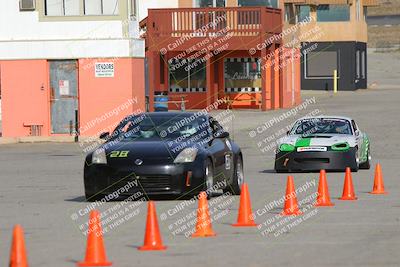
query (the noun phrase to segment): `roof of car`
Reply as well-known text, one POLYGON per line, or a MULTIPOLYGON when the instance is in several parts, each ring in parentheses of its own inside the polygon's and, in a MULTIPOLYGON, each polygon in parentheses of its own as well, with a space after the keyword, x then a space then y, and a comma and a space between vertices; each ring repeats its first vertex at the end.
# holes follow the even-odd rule
POLYGON ((351 121, 352 119, 352 118, 344 116, 335 116, 331 115, 329 116, 313 116, 303 117, 299 119, 298 120, 298 121, 306 119, 314 118, 329 119, 341 119, 351 121))

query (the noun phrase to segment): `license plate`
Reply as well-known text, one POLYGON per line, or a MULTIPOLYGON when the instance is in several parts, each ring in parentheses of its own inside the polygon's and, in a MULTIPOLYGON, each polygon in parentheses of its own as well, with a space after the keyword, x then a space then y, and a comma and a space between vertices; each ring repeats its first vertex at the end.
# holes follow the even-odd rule
POLYGON ((306 152, 313 151, 320 152, 327 151, 327 148, 325 147, 319 147, 313 146, 315 147, 301 147, 297 148, 297 151, 300 152, 306 152))

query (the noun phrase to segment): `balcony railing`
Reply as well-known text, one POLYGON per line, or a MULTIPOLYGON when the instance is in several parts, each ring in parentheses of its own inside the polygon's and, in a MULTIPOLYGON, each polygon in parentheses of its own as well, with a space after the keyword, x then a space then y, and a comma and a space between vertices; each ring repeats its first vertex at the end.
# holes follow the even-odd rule
POLYGON ((147 18, 140 23, 141 28, 146 30, 146 47, 158 47, 161 43, 177 41, 177 38, 186 40, 187 45, 181 43, 176 50, 181 50, 193 44, 193 39, 200 42, 199 38, 220 37, 230 35, 233 37, 229 42, 236 42, 245 43, 256 38, 264 38, 269 34, 276 34, 281 32, 282 28, 281 10, 277 9, 264 7, 227 7, 225 8, 189 8, 167 9, 150 9, 147 18))

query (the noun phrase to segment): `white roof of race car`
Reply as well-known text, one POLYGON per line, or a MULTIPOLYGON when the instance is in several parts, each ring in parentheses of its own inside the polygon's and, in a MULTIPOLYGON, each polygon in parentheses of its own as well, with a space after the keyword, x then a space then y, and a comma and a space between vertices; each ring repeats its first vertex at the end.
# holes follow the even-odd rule
POLYGON ((342 116, 334 116, 330 115, 332 116, 309 116, 303 117, 297 120, 298 121, 300 121, 306 119, 314 118, 329 119, 339 119, 351 121, 352 119, 353 118, 342 116))

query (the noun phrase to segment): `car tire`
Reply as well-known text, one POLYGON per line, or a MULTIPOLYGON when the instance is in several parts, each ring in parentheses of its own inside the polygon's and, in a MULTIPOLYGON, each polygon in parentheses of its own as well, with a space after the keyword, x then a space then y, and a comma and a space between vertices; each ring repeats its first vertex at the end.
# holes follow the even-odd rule
POLYGON ((357 149, 355 151, 354 155, 354 159, 355 163, 353 168, 351 168, 351 171, 354 172, 358 172, 359 168, 359 163, 357 163, 358 147, 356 147, 357 149))
POLYGON ((213 164, 210 158, 207 158, 206 162, 205 160, 204 175, 204 190, 205 192, 206 190, 208 199, 212 197, 213 193, 212 188, 214 184, 214 169, 213 164))
POLYGON ((359 169, 370 169, 371 165, 370 154, 370 147, 368 147, 367 156, 367 161, 364 162, 359 164, 359 169))
POLYGON ((243 165, 243 161, 241 156, 239 156, 235 162, 235 165, 233 179, 232 183, 227 186, 224 190, 224 193, 228 192, 232 194, 233 195, 240 195, 241 193, 241 187, 244 182, 244 176, 243 165))

